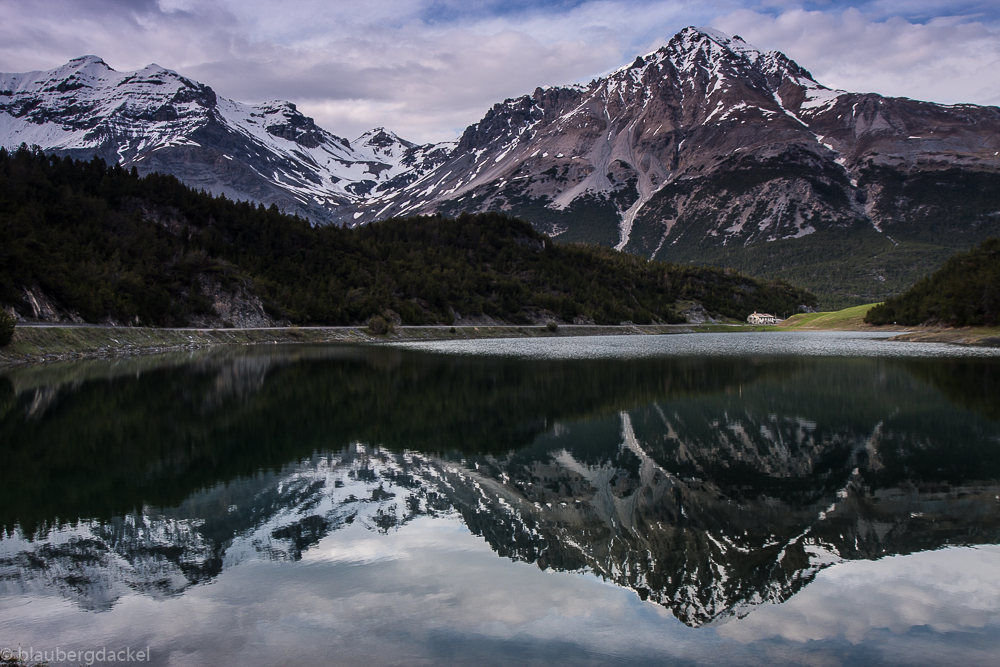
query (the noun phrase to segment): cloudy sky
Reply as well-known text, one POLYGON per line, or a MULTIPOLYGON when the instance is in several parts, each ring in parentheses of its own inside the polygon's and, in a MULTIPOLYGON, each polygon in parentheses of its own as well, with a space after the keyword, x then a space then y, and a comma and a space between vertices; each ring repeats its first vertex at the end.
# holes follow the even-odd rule
POLYGON ((676 31, 688 25, 710 26, 741 37, 764 50, 782 50, 827 86, 952 103, 1000 104, 1000 2, 993 0, 439 0, 67 0, 0 0, 0 71, 13 72, 53 68, 76 56, 95 53, 121 72, 154 62, 210 85, 222 96, 247 102, 288 99, 333 133, 350 138, 381 124, 414 141, 451 140, 495 102, 532 91, 536 86, 588 81, 664 44, 676 31))

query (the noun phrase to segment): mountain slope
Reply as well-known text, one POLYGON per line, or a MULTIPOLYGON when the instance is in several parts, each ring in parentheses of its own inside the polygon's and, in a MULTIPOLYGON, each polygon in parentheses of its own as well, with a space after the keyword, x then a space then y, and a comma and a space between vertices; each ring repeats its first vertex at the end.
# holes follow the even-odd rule
POLYGON ((278 319, 317 324, 349 324, 386 314, 409 325, 467 320, 524 323, 558 320, 601 324, 683 322, 682 302, 698 301, 710 312, 742 320, 753 310, 788 312, 815 305, 815 296, 784 283, 763 281, 716 269, 667 265, 600 248, 556 245, 525 222, 496 213, 390 220, 351 229, 332 225, 317 227, 269 208, 214 197, 183 186, 173 177, 154 174, 145 177, 99 161, 81 162, 21 149, 12 154, 0 150, 0 306, 13 307, 22 317, 124 324, 266 326, 278 319))
POLYGON ((831 225, 865 221, 877 230, 897 219, 891 201, 878 200, 884 185, 858 182, 870 166, 909 170, 956 168, 995 171, 1000 165, 1000 108, 962 105, 952 107, 828 89, 816 82, 808 72, 779 52, 762 53, 740 40, 706 29, 685 28, 662 48, 588 85, 545 89, 494 106, 481 121, 467 129, 449 160, 399 193, 390 193, 365 205, 388 215, 455 207, 518 209, 538 205, 535 223, 555 235, 580 236, 571 215, 586 201, 592 210, 606 204, 602 224, 582 236, 616 238, 615 246, 651 255, 661 252, 704 212, 714 212, 698 231, 726 244, 801 237, 831 225))

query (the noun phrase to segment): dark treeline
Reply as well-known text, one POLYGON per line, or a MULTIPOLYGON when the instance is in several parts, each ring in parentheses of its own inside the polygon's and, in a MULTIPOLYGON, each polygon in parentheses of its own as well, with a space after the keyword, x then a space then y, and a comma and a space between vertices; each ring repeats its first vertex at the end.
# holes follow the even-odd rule
POLYGON ((865 322, 877 325, 897 323, 908 326, 929 323, 957 326, 1000 325, 1000 238, 987 240, 971 251, 954 255, 937 271, 921 280, 904 293, 872 308, 865 316, 865 322))
POLYGON ((183 326, 196 316, 213 314, 206 286, 209 282, 231 292, 240 286, 259 296, 272 316, 293 322, 336 325, 364 322, 372 315, 395 311, 405 324, 450 323, 456 311, 464 317, 484 315, 512 323, 527 323, 543 316, 569 321, 581 315, 599 324, 679 322, 678 301, 700 301, 710 312, 742 320, 752 311, 793 312, 801 305, 817 305, 814 295, 784 283, 752 279, 730 271, 664 264, 596 247, 555 244, 525 222, 496 213, 393 219, 353 229, 311 226, 307 220, 286 215, 278 210, 192 190, 171 176, 152 174, 144 177, 97 159, 84 163, 23 148, 11 153, 0 149, 0 301, 30 315, 23 288, 36 286, 87 321, 183 326))

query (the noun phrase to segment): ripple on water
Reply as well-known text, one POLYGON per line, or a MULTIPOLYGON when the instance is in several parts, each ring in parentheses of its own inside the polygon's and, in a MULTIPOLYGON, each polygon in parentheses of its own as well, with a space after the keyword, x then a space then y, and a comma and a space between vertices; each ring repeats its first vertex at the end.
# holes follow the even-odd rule
POLYGON ((741 332, 737 333, 706 333, 659 335, 587 336, 575 337, 484 339, 472 339, 398 343, 399 347, 437 353, 547 359, 622 359, 679 356, 816 356, 839 357, 1000 357, 1000 348, 973 347, 942 343, 892 341, 889 334, 870 332, 741 332))

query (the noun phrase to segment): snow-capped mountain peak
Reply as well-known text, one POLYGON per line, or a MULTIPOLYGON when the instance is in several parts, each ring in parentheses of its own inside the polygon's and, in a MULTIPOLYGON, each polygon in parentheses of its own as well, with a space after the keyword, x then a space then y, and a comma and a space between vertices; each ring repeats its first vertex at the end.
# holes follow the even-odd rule
POLYGON ((353 142, 356 146, 368 146, 374 149, 388 149, 394 146, 402 146, 404 149, 411 148, 416 145, 401 138, 395 133, 383 127, 378 127, 364 133, 353 142))
POLYGON ((0 75, 0 144, 11 149, 23 143, 40 146, 49 151, 81 157, 99 156, 107 161, 136 166, 141 173, 157 171, 174 174, 186 183, 235 198, 277 204, 284 210, 305 215, 317 222, 344 221, 343 209, 351 207, 375 187, 409 169, 402 162, 417 146, 381 128, 362 136, 355 149, 347 139, 329 133, 299 111, 293 103, 279 100, 251 105, 221 98, 210 88, 154 63, 132 72, 118 72, 97 56, 82 56, 50 71, 0 75))
POLYGON ((378 127, 366 132, 352 142, 355 149, 360 155, 364 155, 371 160, 388 164, 394 168, 399 167, 401 161, 408 151, 414 148, 416 144, 403 139, 393 132, 382 127, 378 127))

